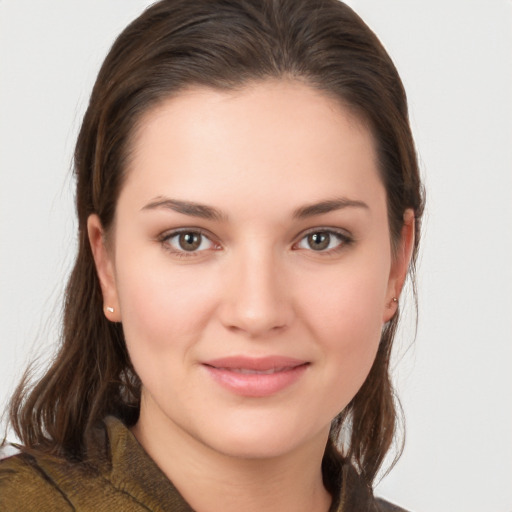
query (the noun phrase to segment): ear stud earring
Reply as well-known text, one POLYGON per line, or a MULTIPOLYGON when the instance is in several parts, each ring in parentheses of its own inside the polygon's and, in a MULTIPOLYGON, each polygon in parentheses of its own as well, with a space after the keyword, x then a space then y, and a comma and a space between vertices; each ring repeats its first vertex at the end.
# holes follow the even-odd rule
POLYGON ((398 303, 398 299, 397 297, 393 297, 389 303, 387 304, 387 308, 390 309, 394 306, 392 305, 397 305, 398 303))
POLYGON ((109 313, 114 313, 114 308, 109 306, 107 306, 106 309, 109 313))

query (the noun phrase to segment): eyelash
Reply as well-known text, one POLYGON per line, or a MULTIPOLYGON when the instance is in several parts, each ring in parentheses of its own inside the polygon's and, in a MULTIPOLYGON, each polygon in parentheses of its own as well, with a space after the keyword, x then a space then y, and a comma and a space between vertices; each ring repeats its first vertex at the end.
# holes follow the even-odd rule
POLYGON ((326 256, 329 255, 335 255, 354 242, 353 238, 345 232, 337 229, 317 227, 309 230, 301 235, 300 240, 292 246, 295 247, 312 235, 327 235, 329 238, 329 245, 333 238, 337 239, 339 243, 334 247, 327 250, 320 250, 316 251, 310 247, 303 249, 326 256))
MULTIPOLYGON (((294 243, 292 248, 296 250, 308 250, 314 253, 325 255, 332 255, 336 254, 354 242, 353 238, 345 232, 331 228, 314 228, 302 234, 298 242, 294 243), (327 250, 317 250, 310 248, 299 248, 298 245, 312 235, 327 235, 329 238, 329 246, 333 237, 337 239, 339 243, 334 247, 327 250)), ((214 250, 219 250, 220 245, 212 240, 210 235, 201 229, 195 228, 184 229, 176 230, 162 234, 158 239, 164 249, 170 252, 177 257, 184 258, 197 257, 203 252, 210 249, 210 247, 205 249, 188 251, 184 249, 179 249, 173 248, 170 244, 171 240, 182 235, 193 235, 202 237, 198 248, 202 245, 205 239, 214 246, 214 250)))
POLYGON ((205 238, 214 246, 220 246, 211 240, 212 236, 200 229, 196 228, 183 228, 185 229, 174 230, 163 234, 157 239, 165 249, 175 256, 182 258, 198 257, 201 253, 208 249, 189 251, 182 249, 176 249, 171 246, 171 240, 180 236, 181 235, 199 235, 201 237, 201 246, 205 238))

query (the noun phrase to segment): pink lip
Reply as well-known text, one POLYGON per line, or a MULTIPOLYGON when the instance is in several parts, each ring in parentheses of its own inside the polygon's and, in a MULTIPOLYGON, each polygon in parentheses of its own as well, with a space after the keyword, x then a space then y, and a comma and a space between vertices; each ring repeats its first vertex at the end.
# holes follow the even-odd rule
POLYGON ((250 397, 264 397, 272 395, 292 385, 303 375, 309 364, 307 361, 300 360, 293 358, 278 356, 271 356, 260 358, 251 358, 243 356, 216 359, 205 362, 203 366, 214 380, 224 387, 238 395, 250 397))

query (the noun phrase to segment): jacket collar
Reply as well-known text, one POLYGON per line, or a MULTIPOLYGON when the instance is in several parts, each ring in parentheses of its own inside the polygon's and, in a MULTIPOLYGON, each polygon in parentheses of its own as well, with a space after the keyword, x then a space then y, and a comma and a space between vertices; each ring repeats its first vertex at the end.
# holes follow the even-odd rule
MULTIPOLYGON (((119 419, 109 416, 104 421, 106 426, 108 449, 110 453, 110 463, 103 475, 117 488, 124 489, 138 501, 147 505, 149 509, 157 511, 170 510, 174 512, 194 512, 178 491, 156 464, 144 450, 130 431, 119 419)), ((333 463, 329 465, 327 470, 331 472, 330 481, 338 483, 330 491, 333 496, 333 506, 330 512, 372 512, 377 510, 371 489, 367 486, 354 468, 336 454, 331 459, 333 463)))

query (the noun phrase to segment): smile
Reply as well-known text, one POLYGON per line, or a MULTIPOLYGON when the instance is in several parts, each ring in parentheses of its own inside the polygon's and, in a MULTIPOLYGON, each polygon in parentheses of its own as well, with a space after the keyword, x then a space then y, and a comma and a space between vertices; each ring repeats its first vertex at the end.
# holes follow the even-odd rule
POLYGON ((203 366, 211 378, 224 389, 241 396, 259 398, 272 396, 290 387, 302 378, 310 363, 306 361, 279 356, 261 358, 233 357, 214 360, 203 363, 203 366))

